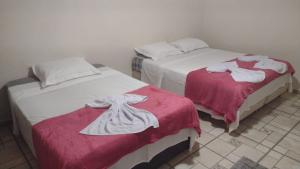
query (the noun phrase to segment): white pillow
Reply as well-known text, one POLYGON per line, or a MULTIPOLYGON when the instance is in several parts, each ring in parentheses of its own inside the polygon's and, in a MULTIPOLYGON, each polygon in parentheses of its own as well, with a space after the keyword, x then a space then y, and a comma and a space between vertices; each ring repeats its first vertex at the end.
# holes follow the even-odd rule
POLYGON ((98 74, 100 74, 100 71, 90 64, 83 58, 77 57, 70 57, 72 58, 68 58, 60 60, 37 64, 31 67, 35 76, 39 79, 41 83, 41 87, 44 88, 51 85, 55 85, 69 80, 81 77, 93 75, 98 74))
POLYGON ((191 38, 187 38, 179 40, 178 40, 171 43, 173 45, 177 48, 184 52, 188 52, 198 49, 205 48, 209 47, 208 44, 203 41, 199 39, 191 38))
POLYGON ((165 42, 160 42, 156 43, 147 45, 137 48, 135 48, 135 51, 145 56, 154 59, 152 60, 157 60, 163 57, 173 55, 182 54, 182 52, 180 50, 173 46, 165 42))

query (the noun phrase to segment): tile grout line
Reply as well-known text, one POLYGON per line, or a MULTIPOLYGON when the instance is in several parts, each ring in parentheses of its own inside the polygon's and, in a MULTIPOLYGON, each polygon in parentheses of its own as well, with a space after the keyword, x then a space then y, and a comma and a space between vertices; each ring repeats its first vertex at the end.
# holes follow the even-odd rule
MULTIPOLYGON (((285 133, 279 141, 271 147, 269 149, 266 153, 263 152, 261 152, 265 154, 257 161, 257 164, 265 157, 271 152, 274 148, 275 147, 292 131, 300 122, 299 120, 292 128, 285 133)), ((228 160, 227 158, 222 155, 219 154, 213 150, 206 146, 217 139, 221 139, 219 138, 223 133, 221 134, 217 136, 213 139, 205 144, 203 144, 203 147, 199 148, 199 150, 204 147, 222 157, 222 159, 224 159, 228 160)), ((264 122, 263 121, 264 125, 262 128, 267 127, 265 126, 270 125, 274 126, 270 123, 277 117, 281 115, 276 115, 272 120, 266 123, 264 122)), ((178 164, 183 161, 187 159, 192 156, 192 155, 196 153, 196 151, 194 152, 190 154, 186 157, 181 160, 177 163, 175 164, 178 164)), ((265 139, 260 142, 258 142, 250 138, 246 137, 246 138, 251 140, 252 141, 253 141, 259 145, 262 144, 262 143, 265 139)), ((269 107, 271 110, 275 110, 275 109, 282 112, 286 113, 286 112, 279 110, 275 108, 269 107)), ((242 132, 246 130, 245 128, 241 133, 238 132, 237 134, 242 136, 242 132)), ((173 166, 168 163, 167 164, 173 168, 173 166)), ((233 149, 229 154, 235 151, 233 149)), ((263 132, 259 130, 261 129, 255 129, 258 131, 263 132)), ((211 132, 205 132, 211 135, 213 135, 209 133, 211 132)), ((255 118, 253 119, 255 119, 259 121, 259 119, 255 118)), ((268 137, 271 134, 267 134, 268 137)), ((245 125, 248 127, 249 127, 249 125, 245 125)), ((198 161, 198 162, 202 164, 202 163, 198 161)), ((278 159, 277 163, 279 161, 278 159)), ((274 132, 273 130, 272 133, 274 132)), ((226 131, 225 133, 227 133, 226 131)))
MULTIPOLYGON (((265 154, 257 161, 257 165, 264 157, 266 157, 270 152, 271 151, 292 131, 300 122, 299 120, 292 128, 285 133, 279 141, 270 148, 268 147, 269 150, 268 151, 264 153, 264 152, 261 153, 265 154)), ((271 122, 277 117, 281 115, 276 115, 276 117, 270 121, 266 123, 265 122, 261 122, 264 123, 263 127, 261 128, 265 128, 268 125, 272 125, 271 122)), ((206 145, 210 144, 208 143, 206 144, 205 145, 206 149, 207 148, 213 152, 221 156, 222 157, 224 158, 222 159, 226 159, 229 160, 225 157, 224 157, 216 152, 210 149, 209 147, 206 147, 206 145)), ((265 139, 264 140, 260 142, 256 142, 256 141, 250 138, 246 137, 247 138, 253 141, 259 145, 263 144, 262 143, 265 139)), ((242 135, 242 132, 246 130, 246 129, 241 132, 241 133, 236 133, 239 134, 241 137, 242 135)), ((275 165, 283 158, 282 156, 277 162, 275 165)), ((229 154, 235 151, 236 150, 232 150, 229 154)), ((271 108, 271 109, 275 110, 277 108, 271 108)), ((252 126, 246 125, 247 127, 251 127, 252 126)), ((220 135, 215 138, 218 138, 222 135, 220 135)), ((279 110, 277 111, 280 111, 286 113, 286 112, 279 110)), ((255 119, 259 121, 259 119, 255 118, 253 119, 255 119)), ((260 129, 257 129, 255 130, 260 131, 260 129)), ((271 134, 267 134, 268 137, 271 134)), ((276 131, 272 131, 272 133, 274 132, 276 131)), ((283 156, 285 156, 284 154, 283 156)), ((296 161, 298 161, 297 159, 296 161)))
MULTIPOLYGON (((273 169, 275 166, 275 169, 277 169, 276 165, 286 156, 284 155, 283 155, 277 160, 276 158, 276 162, 273 166, 273 169)), ((274 151, 278 153, 280 152, 278 152, 274 150, 274 151)), ((282 153, 280 153, 280 154, 281 154, 282 153)))
MULTIPOLYGON (((265 154, 257 161, 257 164, 273 150, 275 151, 274 148, 290 133, 300 122, 299 120, 292 128, 285 133, 279 141, 271 147, 269 149, 266 153, 263 152, 261 152, 265 154)), ((212 150, 208 147, 206 146, 217 139, 221 139, 219 137, 223 134, 220 134, 210 141, 203 145, 203 147, 199 148, 199 150, 204 147, 217 154, 221 156, 222 158, 230 161, 230 160, 225 157, 222 156, 224 155, 221 155, 212 150)), ((264 121, 264 126, 261 128, 264 128, 268 125, 270 125, 274 126, 270 123, 277 117, 281 115, 277 115, 270 121, 265 123, 264 121)), ((181 160, 177 163, 175 164, 178 164, 183 161, 190 157, 191 156, 197 152, 195 151, 195 152, 190 154, 186 157, 181 160)), ((256 142, 256 141, 250 138, 246 137, 246 138, 251 140, 252 141, 253 141, 259 145, 262 144, 262 143, 265 139, 260 142, 256 142)), ((279 110, 275 108, 270 107, 269 106, 270 110, 275 110, 275 109, 282 112, 287 113, 287 112, 279 110)), ((284 154, 283 157, 280 158, 275 165, 285 156, 284 154)), ((241 133, 237 133, 237 134, 242 136, 242 131, 241 133)), ((174 168, 173 166, 168 163, 167 164, 173 168, 174 168)), ((233 152, 235 150, 232 150, 229 154, 233 152)), ((259 121, 259 119, 255 118, 253 119, 255 119, 259 121)), ((259 129, 255 129, 259 131, 261 130, 259 129)), ((211 133, 207 132, 205 132, 209 134, 211 133)), ((198 161, 201 165, 202 163, 198 161)), ((272 133, 274 132, 276 131, 272 131, 272 133)), ((249 127, 248 125, 245 126, 249 127)), ((245 128, 243 131, 246 130, 245 128)), ((266 135, 271 135, 269 134, 268 134, 266 135)), ((298 161, 297 159, 296 161, 298 161)))
POLYGON ((287 134, 282 137, 283 138, 279 140, 277 144, 276 142, 276 145, 269 150, 273 151, 272 150, 278 153, 282 155, 277 161, 276 159, 276 162, 273 167, 275 166, 276 169, 277 169, 276 165, 285 157, 291 158, 292 159, 296 161, 299 161, 294 159, 290 157, 289 157, 284 154, 281 154, 282 153, 275 151, 277 150, 273 150, 287 135, 291 133, 291 132, 300 122, 299 120, 296 125, 291 128, 287 133, 287 134))
MULTIPOLYGON (((277 143, 270 148, 258 161, 257 163, 261 162, 267 155, 268 154, 273 150, 277 152, 278 151, 274 150, 275 147, 285 138, 286 138, 287 135, 290 134, 293 129, 300 124, 300 121, 299 121, 289 130, 288 131, 288 132, 282 136, 282 138, 278 141, 277 142, 277 143)), ((285 156, 284 154, 283 156, 285 156)))

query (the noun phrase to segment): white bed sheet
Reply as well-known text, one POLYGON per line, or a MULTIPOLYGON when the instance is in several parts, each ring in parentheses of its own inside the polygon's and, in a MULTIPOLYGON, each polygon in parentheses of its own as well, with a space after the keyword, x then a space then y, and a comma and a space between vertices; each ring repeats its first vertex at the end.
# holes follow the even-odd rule
POLYGON ((191 52, 179 55, 165 57, 157 61, 155 61, 148 59, 144 59, 142 66, 141 73, 141 79, 145 82, 174 92, 180 95, 184 95, 184 89, 186 77, 189 72, 202 68, 233 59, 243 55, 242 53, 231 52, 227 51, 209 48, 202 48, 204 49, 199 49, 191 52))
MULTIPOLYGON (((34 149, 32 141, 32 126, 43 120, 71 112, 83 107, 87 103, 93 101, 97 97, 104 97, 108 96, 121 94, 149 85, 145 83, 134 79, 122 73, 107 67, 98 68, 102 74, 73 80, 59 85, 50 87, 45 89, 41 89, 39 83, 35 82, 11 87, 8 90, 12 110, 14 125, 14 133, 17 134, 20 132, 34 154, 34 149)), ((145 146, 138 150, 125 156, 110 168, 117 169, 130 168, 141 162, 147 162, 157 154, 163 150, 180 142, 185 140, 189 137, 191 137, 191 146, 197 133, 192 129, 184 129, 175 135, 168 136, 155 143, 145 146)))
MULTIPOLYGON (((209 48, 202 48, 204 49, 199 49, 192 52, 180 55, 166 57, 157 61, 154 61, 149 59, 145 59, 142 66, 141 73, 141 79, 145 82, 156 86, 176 93, 180 95, 184 96, 185 85, 186 77, 191 71, 203 68, 223 62, 231 60, 236 58, 245 54, 209 48)), ((230 132, 238 128, 240 119, 241 120, 258 108, 253 109, 254 106, 260 102, 267 102, 270 98, 266 100, 267 97, 277 92, 277 90, 289 87, 291 91, 292 79, 290 73, 281 77, 252 94, 248 97, 237 113, 237 120, 229 126, 229 132, 230 132), (289 86, 286 84, 290 84, 289 86)), ((213 115, 213 111, 205 108, 200 105, 196 105, 197 109, 213 115)), ((213 118, 218 119, 224 119, 219 116, 212 116, 213 118)), ((262 103, 262 105, 266 103, 262 103)))

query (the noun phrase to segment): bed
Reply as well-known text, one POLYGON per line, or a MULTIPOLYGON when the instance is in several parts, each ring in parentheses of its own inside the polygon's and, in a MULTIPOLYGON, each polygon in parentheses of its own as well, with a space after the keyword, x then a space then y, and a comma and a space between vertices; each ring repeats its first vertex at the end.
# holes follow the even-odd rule
MULTIPOLYGON (((187 75, 192 71, 203 68, 223 62, 235 59, 240 56, 245 55, 244 53, 233 52, 209 48, 208 47, 199 49, 189 52, 177 55, 164 57, 156 61, 146 58, 141 55, 136 56, 133 60, 132 65, 133 77, 138 78, 147 83, 163 88, 181 95, 185 95, 185 84, 187 75)), ((248 96, 244 103, 241 106, 236 113, 236 121, 227 126, 229 132, 233 131, 239 127, 239 121, 245 118, 258 109, 286 91, 292 91, 292 75, 287 73, 277 78, 255 92, 248 96)), ((223 116, 219 116, 211 110, 199 104, 195 104, 198 110, 210 114, 214 118, 220 120, 224 120, 223 116)))
MULTIPOLYGON (((48 88, 41 89, 39 82, 35 80, 31 80, 17 84, 11 85, 8 88, 9 98, 11 106, 13 120, 14 134, 21 134, 33 153, 36 154, 35 147, 33 143, 32 132, 33 126, 52 118, 61 116, 83 107, 88 102, 99 96, 103 97, 113 95, 117 95, 142 88, 147 87, 148 84, 132 78, 120 72, 108 67, 103 66, 98 68, 102 75, 89 76, 68 81, 62 84, 48 88)), ((108 168, 113 169, 120 169, 131 168, 143 162, 148 162, 159 153, 164 150, 179 143, 189 140, 190 149, 193 146, 195 139, 198 135, 199 131, 198 132, 193 128, 184 128, 174 133, 166 136, 165 136, 158 140, 135 150, 123 156, 108 168)), ((195 116, 199 116, 195 111, 195 116)), ((65 166, 64 168, 69 168, 65 166)))

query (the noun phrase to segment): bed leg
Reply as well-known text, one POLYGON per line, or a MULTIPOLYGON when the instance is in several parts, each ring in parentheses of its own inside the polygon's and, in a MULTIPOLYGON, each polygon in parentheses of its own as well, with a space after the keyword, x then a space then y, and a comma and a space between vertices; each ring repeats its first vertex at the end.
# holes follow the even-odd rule
POLYGON ((229 124, 225 123, 225 132, 228 133, 229 133, 229 124))
POLYGON ((288 86, 288 91, 289 93, 293 93, 293 78, 294 77, 290 76, 288 86))

